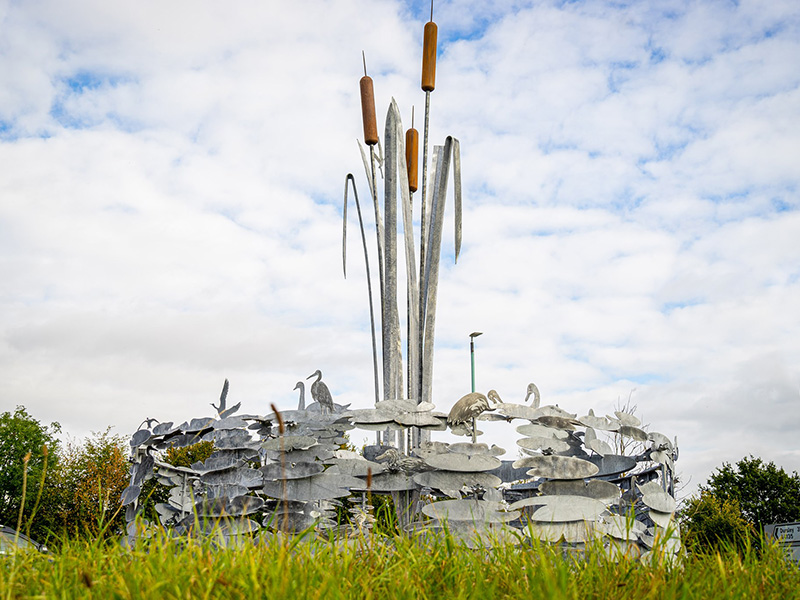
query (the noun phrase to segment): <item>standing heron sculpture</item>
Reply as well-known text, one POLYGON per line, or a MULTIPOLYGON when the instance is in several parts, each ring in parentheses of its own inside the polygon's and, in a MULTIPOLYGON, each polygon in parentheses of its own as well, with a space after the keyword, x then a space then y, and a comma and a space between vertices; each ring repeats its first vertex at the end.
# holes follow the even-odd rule
POLYGON ((334 404, 329 390, 326 384, 322 380, 322 374, 321 370, 317 370, 306 379, 317 378, 311 385, 311 395, 315 402, 319 403, 323 413, 331 413, 334 409, 334 404))
POLYGON ((467 423, 471 421, 472 433, 472 440, 475 444, 477 438, 476 429, 476 421, 477 417, 484 412, 495 410, 489 403, 490 398, 496 404, 499 398, 496 391, 490 389, 489 397, 479 392, 473 392, 464 396, 456 402, 449 412, 447 419, 447 424, 451 427, 467 423))
POLYGON ((293 389, 296 390, 300 390, 298 405, 298 410, 305 410, 305 386, 303 381, 298 381, 293 389))

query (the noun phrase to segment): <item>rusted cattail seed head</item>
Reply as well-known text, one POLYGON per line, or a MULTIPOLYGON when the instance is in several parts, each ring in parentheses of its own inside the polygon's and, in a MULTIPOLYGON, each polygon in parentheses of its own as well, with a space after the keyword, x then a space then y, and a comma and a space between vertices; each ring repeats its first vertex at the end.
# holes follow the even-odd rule
POLYGON ((373 84, 372 80, 369 76, 365 75, 360 79, 360 89, 362 112, 364 135, 365 143, 371 146, 378 143, 378 134, 375 107, 373 84))
POLYGON ((424 28, 423 55, 423 59, 421 85, 421 89, 426 92, 434 90, 435 86, 436 57, 437 53, 437 35, 438 31, 437 26, 433 21, 429 21, 424 28))
POLYGON ((280 434, 283 435, 285 431, 285 427, 283 418, 280 412, 273 402, 270 406, 278 421, 279 431, 280 434))
POLYGON ((406 158, 408 175, 409 189, 413 194, 418 188, 418 141, 419 135, 417 130, 412 127, 406 131, 406 158))

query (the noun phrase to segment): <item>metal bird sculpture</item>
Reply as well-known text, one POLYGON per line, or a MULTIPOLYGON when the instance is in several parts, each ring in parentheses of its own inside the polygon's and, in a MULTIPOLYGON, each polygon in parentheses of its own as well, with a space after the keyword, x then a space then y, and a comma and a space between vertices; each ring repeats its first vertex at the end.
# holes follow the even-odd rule
POLYGON ((320 404, 323 413, 329 413, 334 411, 334 404, 329 390, 327 386, 322 380, 322 374, 321 370, 317 370, 306 379, 317 378, 312 384, 311 389, 311 395, 315 402, 320 404))
POLYGON ((407 456, 401 453, 396 448, 389 448, 384 452, 375 458, 376 462, 385 459, 389 470, 395 472, 414 473, 433 469, 421 459, 416 457, 407 456))
POLYGON ((298 410, 305 410, 305 387, 304 382, 298 381, 293 389, 295 390, 299 389, 300 391, 298 406, 298 410))
POLYGON ((538 387, 533 383, 529 383, 527 387, 527 393, 524 402, 527 402, 529 398, 533 395, 532 406, 534 408, 539 408, 540 404, 540 393, 538 387))
MULTIPOLYGON (((449 412, 447 419, 447 424, 452 427, 457 425, 471 423, 473 444, 476 440, 476 430, 475 419, 483 412, 495 410, 490 405, 486 395, 478 392, 473 392, 464 396, 456 402, 449 412)), ((496 391, 490 390, 489 397, 495 404, 499 398, 496 391)))
POLYGON ((225 379, 221 393, 218 407, 214 403, 210 403, 217 411, 219 418, 223 419, 237 411, 240 407, 242 403, 238 403, 230 408, 226 408, 226 400, 229 388, 229 381, 225 379))

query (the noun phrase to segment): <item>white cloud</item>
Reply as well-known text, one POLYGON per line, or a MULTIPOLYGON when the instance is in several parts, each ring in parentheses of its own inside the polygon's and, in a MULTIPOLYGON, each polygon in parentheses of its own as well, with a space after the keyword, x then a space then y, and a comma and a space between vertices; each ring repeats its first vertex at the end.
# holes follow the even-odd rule
MULTIPOLYGON (((351 0, 333 3, 179 3, 25 2, 0 7, 0 161, 4 166, 0 186, 0 350, 2 411, 21 403, 42 421, 58 420, 75 436, 112 424, 128 433, 147 415, 177 421, 207 413, 225 376, 247 412, 266 411, 270 402, 294 405, 294 383, 320 367, 338 402, 368 405, 372 396, 372 361, 359 233, 350 229, 348 279, 341 280, 341 198, 345 173, 355 173, 368 223, 372 213, 355 139, 362 136, 357 89, 365 50, 381 123, 391 97, 396 97, 407 127, 413 103, 420 132, 425 96, 418 90, 424 3, 351 0)), ((445 410, 469 388, 468 334, 478 329, 478 384, 519 402, 529 381, 537 382, 546 400, 579 411, 607 412, 630 391, 652 427, 681 440, 680 470, 697 485, 719 464, 753 453, 793 470, 800 466, 791 436, 800 372, 797 168, 800 139, 797 88, 798 12, 793 3, 599 3, 437 2, 440 48, 431 120, 432 144, 454 134, 462 143, 465 194, 464 245, 458 266, 452 266, 452 220, 446 224, 437 321, 435 401, 445 410)))

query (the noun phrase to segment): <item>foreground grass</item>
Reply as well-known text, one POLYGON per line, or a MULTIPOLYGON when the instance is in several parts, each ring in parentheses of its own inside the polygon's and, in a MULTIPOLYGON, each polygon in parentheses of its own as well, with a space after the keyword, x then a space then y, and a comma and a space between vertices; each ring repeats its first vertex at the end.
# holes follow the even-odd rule
POLYGON ((317 540, 283 541, 220 550, 207 543, 188 543, 180 547, 166 539, 153 540, 131 551, 103 542, 67 542, 52 555, 20 554, 0 560, 0 598, 343 598, 428 598, 442 600, 469 598, 686 598, 793 598, 800 587, 800 571, 773 548, 759 555, 753 551, 685 556, 680 566, 665 564, 648 567, 633 559, 610 560, 598 552, 578 562, 550 547, 506 546, 500 548, 471 550, 450 539, 429 540, 424 544, 404 538, 346 545, 317 540))

